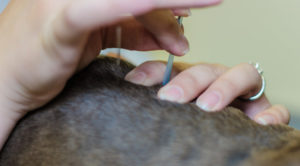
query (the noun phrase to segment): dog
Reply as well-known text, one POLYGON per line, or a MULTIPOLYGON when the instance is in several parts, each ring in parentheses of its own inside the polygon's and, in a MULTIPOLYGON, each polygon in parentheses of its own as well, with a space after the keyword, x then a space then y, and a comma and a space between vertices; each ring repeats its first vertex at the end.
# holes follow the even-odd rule
POLYGON ((104 57, 96 59, 93 63, 70 79, 62 93, 47 105, 30 113, 21 120, 17 125, 0 153, 0 166, 7 166, 213 166, 263 166, 267 165, 278 166, 293 166, 300 165, 300 132, 286 125, 278 125, 262 126, 249 119, 242 111, 231 107, 216 113, 206 113, 192 103, 182 104, 159 100, 156 94, 160 86, 146 87, 133 84, 124 80, 125 75, 135 67, 124 61, 117 65, 117 59, 104 57))

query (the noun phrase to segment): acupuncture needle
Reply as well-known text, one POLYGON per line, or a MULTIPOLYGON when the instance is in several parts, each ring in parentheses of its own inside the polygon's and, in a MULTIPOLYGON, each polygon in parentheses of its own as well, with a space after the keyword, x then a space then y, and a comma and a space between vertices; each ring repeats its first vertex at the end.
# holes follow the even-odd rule
MULTIPOLYGON (((163 80, 163 86, 167 84, 170 81, 172 70, 174 60, 174 56, 173 54, 169 54, 169 56, 166 69, 163 80)), ((179 16, 177 20, 179 25, 182 26, 182 23, 183 17, 179 16)))
POLYGON ((122 30, 121 26, 118 26, 116 29, 116 45, 118 50, 117 57, 117 64, 119 67, 121 59, 121 54, 122 40, 122 30))

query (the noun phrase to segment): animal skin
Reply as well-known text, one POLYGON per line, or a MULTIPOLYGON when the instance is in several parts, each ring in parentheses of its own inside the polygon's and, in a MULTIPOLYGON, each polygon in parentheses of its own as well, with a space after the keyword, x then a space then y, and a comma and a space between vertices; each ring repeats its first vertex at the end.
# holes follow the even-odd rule
POLYGON ((205 113, 192 103, 180 104, 159 100, 156 96, 159 86, 147 87, 132 84, 124 80, 124 76, 135 67, 123 61, 120 66, 116 65, 116 60, 111 58, 99 58, 87 68, 76 75, 70 80, 61 94, 51 102, 42 108, 30 113, 19 122, 0 154, 0 166, 7 166, 201 166, 293 166, 300 165, 300 136, 299 131, 285 125, 262 126, 254 122, 244 115, 241 111, 234 108, 229 108, 217 113, 205 113))

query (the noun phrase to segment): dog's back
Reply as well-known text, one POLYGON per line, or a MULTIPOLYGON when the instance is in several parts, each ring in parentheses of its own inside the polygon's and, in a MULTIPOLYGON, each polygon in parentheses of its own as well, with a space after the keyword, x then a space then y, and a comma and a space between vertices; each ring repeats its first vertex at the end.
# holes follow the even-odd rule
POLYGON ((84 165, 93 166, 185 166, 236 165, 240 166, 261 165, 297 165, 300 160, 300 136, 298 131, 286 126, 261 126, 253 122, 237 109, 230 108, 218 113, 207 113, 203 112, 193 104, 179 104, 158 100, 156 94, 158 87, 143 87, 124 81, 124 75, 134 67, 122 61, 119 67, 114 59, 102 58, 94 62, 86 69, 71 79, 62 94, 46 106, 26 116, 17 126, 0 154, 0 166, 42 166, 65 165, 80 166, 84 165))

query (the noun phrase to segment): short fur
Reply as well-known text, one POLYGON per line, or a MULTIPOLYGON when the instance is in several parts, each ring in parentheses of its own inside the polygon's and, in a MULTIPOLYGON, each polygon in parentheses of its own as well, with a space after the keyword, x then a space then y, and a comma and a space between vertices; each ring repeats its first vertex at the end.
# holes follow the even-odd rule
POLYGON ((205 113, 193 104, 177 104, 157 99, 156 94, 159 87, 146 87, 132 84, 124 80, 124 76, 135 67, 123 61, 120 66, 116 65, 116 60, 109 58, 100 58, 94 62, 87 68, 79 73, 70 80, 62 93, 54 100, 42 108, 29 114, 19 122, 0 154, 0 166, 7 166, 129 166, 248 166, 253 165, 257 166, 270 165, 274 166, 287 165, 294 166, 300 164, 300 135, 298 131, 285 125, 261 126, 250 120, 239 110, 232 108, 226 108, 223 112, 213 113, 205 113))

